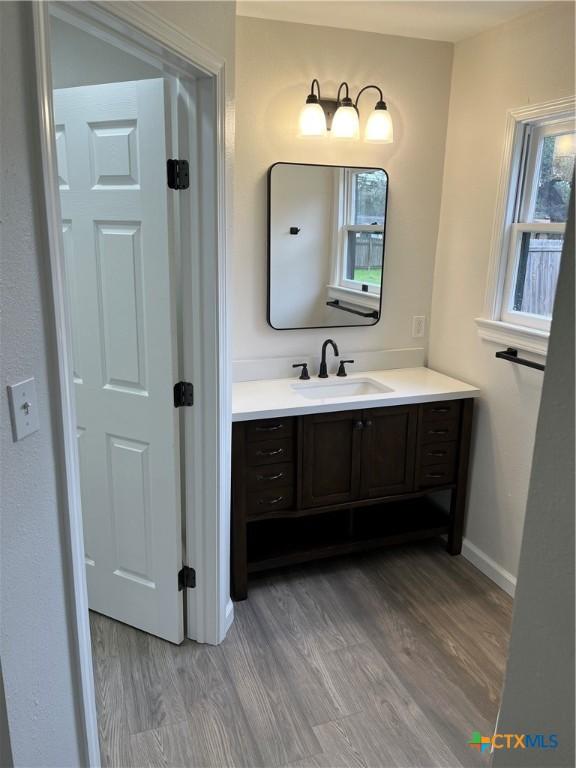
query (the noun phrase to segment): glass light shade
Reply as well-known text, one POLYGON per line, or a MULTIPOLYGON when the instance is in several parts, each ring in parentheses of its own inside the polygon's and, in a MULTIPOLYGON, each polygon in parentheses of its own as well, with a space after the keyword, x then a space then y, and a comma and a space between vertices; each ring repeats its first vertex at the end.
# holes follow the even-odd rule
POLYGON ((365 142, 378 143, 393 143, 393 126, 391 117, 389 112, 385 109, 380 108, 373 111, 370 115, 366 124, 364 138, 365 142))
POLYGON ((306 103, 300 112, 299 121, 299 136, 304 137, 317 137, 324 136, 327 130, 326 123, 326 117, 323 109, 319 103, 306 103))
POLYGON ((359 135, 359 120, 357 110, 352 106, 339 106, 334 115, 331 128, 331 133, 334 138, 345 139, 358 139, 359 135))

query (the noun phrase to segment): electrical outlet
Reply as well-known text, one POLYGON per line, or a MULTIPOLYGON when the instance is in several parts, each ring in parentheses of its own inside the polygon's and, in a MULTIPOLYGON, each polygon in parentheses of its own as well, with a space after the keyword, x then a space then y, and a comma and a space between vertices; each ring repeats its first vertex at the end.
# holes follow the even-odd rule
POLYGON ((426 325, 426 316, 412 316, 412 338, 419 338, 424 337, 425 333, 426 325))

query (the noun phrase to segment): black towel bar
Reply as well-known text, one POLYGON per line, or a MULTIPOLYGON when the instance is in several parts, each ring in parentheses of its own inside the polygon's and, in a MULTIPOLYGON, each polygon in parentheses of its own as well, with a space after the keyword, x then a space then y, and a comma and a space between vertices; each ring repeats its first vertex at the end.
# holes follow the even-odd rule
POLYGON ((501 359, 502 359, 521 365, 543 371, 545 370, 545 365, 522 358, 518 357, 518 350, 510 347, 505 350, 496 352, 495 357, 501 359))
POLYGON ((372 318, 378 320, 379 318, 379 314, 377 310, 365 312, 351 308, 346 307, 341 305, 339 300, 336 299, 331 301, 326 302, 327 306, 334 308, 366 318, 372 318))

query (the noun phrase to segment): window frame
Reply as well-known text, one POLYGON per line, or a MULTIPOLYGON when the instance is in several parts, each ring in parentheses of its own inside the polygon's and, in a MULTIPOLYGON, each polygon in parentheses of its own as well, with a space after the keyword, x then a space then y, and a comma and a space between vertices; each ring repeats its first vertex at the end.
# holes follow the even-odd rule
POLYGON ((386 206, 384 210, 384 223, 380 225, 366 225, 354 224, 355 198, 356 191, 355 176, 368 171, 379 170, 370 168, 341 168, 336 191, 337 198, 336 205, 338 213, 336 220, 336 235, 338 246, 336 250, 336 273, 334 282, 336 287, 363 297, 370 297, 379 299, 381 295, 381 285, 364 284, 368 286, 367 292, 361 289, 362 283, 346 277, 348 257, 349 232, 368 232, 382 235, 382 270, 383 268, 384 242, 386 219, 386 206))
POLYGON ((565 224, 537 222, 521 223, 527 206, 533 203, 537 181, 533 175, 538 162, 537 149, 539 138, 549 133, 554 133, 559 124, 574 120, 576 98, 571 96, 566 98, 513 110, 507 112, 503 159, 497 197, 483 316, 476 319, 479 335, 486 340, 519 348, 542 356, 546 356, 550 321, 540 316, 511 311, 508 299, 512 294, 522 236, 522 232, 564 232, 565 224), (529 178, 533 179, 529 198, 526 193, 525 186, 529 178))
POLYGON ((574 132, 574 120, 555 120, 537 125, 528 124, 520 138, 523 143, 523 159, 516 182, 516 199, 514 220, 510 225, 509 246, 506 258, 507 262, 502 301, 501 321, 546 331, 550 329, 551 318, 540 315, 517 311, 513 309, 514 294, 522 246, 523 234, 531 233, 564 234, 567 223, 529 221, 536 204, 543 142, 546 137, 574 132))

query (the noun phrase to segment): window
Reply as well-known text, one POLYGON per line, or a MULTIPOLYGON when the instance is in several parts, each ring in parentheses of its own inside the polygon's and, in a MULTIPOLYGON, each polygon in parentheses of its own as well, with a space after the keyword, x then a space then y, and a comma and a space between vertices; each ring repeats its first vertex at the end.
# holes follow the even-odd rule
POLYGON ((346 289, 380 296, 383 262, 384 232, 387 186, 387 177, 384 171, 348 169, 344 169, 341 173, 339 200, 340 215, 338 285, 346 289))
POLYGON ((512 178, 513 205, 503 241, 506 266, 500 320, 507 323, 543 331, 549 330, 558 275, 576 154, 576 137, 574 120, 554 120, 524 125, 518 136, 518 160, 515 178, 512 178))
POLYGON ((546 354, 573 174, 576 145, 576 98, 572 96, 511 110, 507 114, 503 159, 496 201, 494 224, 483 316, 476 318, 479 335, 487 341, 516 348, 542 356, 546 354))

